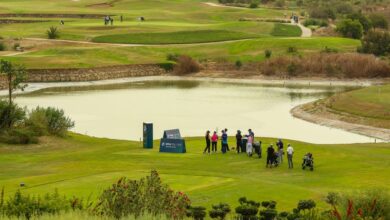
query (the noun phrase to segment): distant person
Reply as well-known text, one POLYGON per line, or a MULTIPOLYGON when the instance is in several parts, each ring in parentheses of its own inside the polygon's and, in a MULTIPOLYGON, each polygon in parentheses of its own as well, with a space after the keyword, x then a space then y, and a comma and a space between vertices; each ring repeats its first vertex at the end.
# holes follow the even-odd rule
POLYGON ((114 19, 112 18, 110 18, 110 21, 111 27, 114 23, 114 19))
POLYGON ((253 136, 249 134, 247 138, 247 144, 246 149, 247 155, 251 157, 253 152, 253 141, 254 143, 253 138, 253 136))
POLYGON ((120 15, 120 22, 123 22, 123 15, 120 15))
POLYGON ((218 136, 216 131, 214 131, 212 137, 211 136, 212 146, 212 152, 215 153, 217 152, 217 148, 218 136))
POLYGON ((293 158, 294 150, 293 148, 289 143, 286 152, 287 150, 287 156, 289 169, 292 169, 293 167, 293 158))
POLYGON ((251 130, 253 129, 248 129, 249 136, 250 134, 253 138, 254 140, 255 136, 255 135, 253 131, 251 130))
POLYGON ((270 167, 271 169, 274 159, 275 155, 275 151, 272 144, 267 148, 267 156, 266 167, 270 167))
POLYGON ((227 136, 226 130, 222 130, 222 134, 221 139, 222 146, 221 149, 222 153, 226 153, 228 145, 228 134, 227 136))
POLYGON ((109 21, 110 21, 110 17, 107 15, 104 19, 104 25, 108 25, 109 21))
MULTIPOLYGON (((229 151, 230 151, 228 143, 228 140, 226 142, 226 150, 229 151)), ((228 129, 226 128, 225 127, 224 131, 227 137, 227 140, 228 138, 228 134, 227 133, 228 129)))
POLYGON ((208 129, 205 136, 206 144, 206 148, 205 148, 203 153, 206 153, 207 150, 208 154, 210 154, 210 147, 211 143, 210 132, 208 129))
POLYGON ((283 157, 284 151, 283 149, 284 145, 281 139, 279 139, 277 143, 276 143, 278 151, 279 161, 281 164, 283 161, 283 157))
POLYGON ((240 130, 237 130, 236 139, 236 143, 237 153, 241 153, 240 152, 242 148, 242 143, 243 145, 242 141, 242 137, 241 132, 240 130))

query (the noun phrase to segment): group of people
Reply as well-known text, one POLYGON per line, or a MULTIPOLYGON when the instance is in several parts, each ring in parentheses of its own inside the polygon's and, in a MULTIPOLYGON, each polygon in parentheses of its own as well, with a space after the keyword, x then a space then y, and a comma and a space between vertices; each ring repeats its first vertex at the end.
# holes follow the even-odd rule
POLYGON ((107 15, 106 17, 105 15, 104 21, 104 25, 109 25, 109 24, 113 25, 114 21, 114 20, 111 16, 107 15))
MULTIPOLYGON (((255 153, 260 159, 262 154, 261 145, 261 141, 255 143, 255 137, 254 133, 252 129, 248 129, 248 133, 242 136, 242 132, 238 129, 235 136, 236 142, 236 149, 237 153, 246 153, 250 157, 255 153)), ((217 153, 217 149, 218 141, 221 140, 221 151, 224 155, 228 151, 230 151, 228 143, 228 129, 224 128, 221 132, 221 137, 218 136, 217 131, 214 131, 212 135, 208 129, 205 135, 206 146, 203 152, 204 154, 217 153)), ((284 150, 284 143, 280 138, 276 143, 277 149, 275 149, 271 143, 267 149, 267 154, 266 167, 272 168, 277 166, 283 162, 284 150)), ((287 155, 288 165, 291 170, 293 167, 293 159, 294 149, 289 143, 286 150, 287 155)))

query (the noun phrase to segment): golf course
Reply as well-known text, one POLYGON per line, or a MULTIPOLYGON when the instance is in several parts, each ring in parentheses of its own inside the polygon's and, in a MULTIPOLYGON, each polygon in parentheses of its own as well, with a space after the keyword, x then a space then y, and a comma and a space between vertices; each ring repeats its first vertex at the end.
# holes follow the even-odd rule
POLYGON ((386 210, 390 203, 390 48, 389 18, 385 14, 390 8, 390 1, 284 0, 212 0, 0 0, 0 219, 144 219, 331 220, 373 219, 384 220, 390 215, 386 210), (162 141, 164 131, 178 128, 185 142, 185 153, 164 153, 162 141), (144 121, 153 123, 152 148, 146 147, 144 121), (208 153, 205 147, 215 131, 218 136, 216 152, 208 153), (303 157, 308 161, 308 153, 312 154, 313 170, 302 168, 303 157), (216 204, 231 206, 215 217, 210 210, 216 209, 216 204), (250 148, 259 142, 261 146, 261 157, 250 148), (237 143, 245 145, 244 152, 236 153, 237 143), (275 143, 280 139, 284 142, 284 148, 275 143), (240 133, 249 145, 236 136, 240 133), (160 176, 152 181, 154 171, 160 176), (278 215, 272 205, 276 200, 278 215), (293 169, 287 162, 292 157, 293 169), (364 207, 372 207, 366 214, 364 207))

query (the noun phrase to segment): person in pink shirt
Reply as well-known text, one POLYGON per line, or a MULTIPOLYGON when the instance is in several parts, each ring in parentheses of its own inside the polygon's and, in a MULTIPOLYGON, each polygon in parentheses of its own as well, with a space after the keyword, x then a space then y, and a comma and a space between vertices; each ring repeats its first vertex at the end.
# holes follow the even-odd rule
POLYGON ((211 138, 212 144, 212 150, 213 154, 215 151, 215 153, 217 152, 217 148, 218 136, 216 131, 215 130, 211 138))

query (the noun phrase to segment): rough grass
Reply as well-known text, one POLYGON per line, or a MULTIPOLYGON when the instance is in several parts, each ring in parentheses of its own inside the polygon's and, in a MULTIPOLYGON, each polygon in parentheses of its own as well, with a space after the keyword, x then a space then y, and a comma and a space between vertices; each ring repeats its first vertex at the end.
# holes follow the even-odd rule
POLYGON ((367 124, 379 127, 390 129, 390 84, 385 85, 369 87, 362 89, 336 95, 332 97, 327 100, 327 107, 340 112, 344 112, 349 114, 364 118, 365 120, 359 119, 359 123, 367 124))
POLYGON ((277 23, 275 23, 273 31, 271 33, 272 36, 277 36, 294 37, 298 37, 302 35, 302 30, 296 25, 292 25, 277 23))
POLYGON ((111 43, 134 44, 178 44, 195 43, 214 42, 234 40, 254 38, 256 37, 255 35, 223 30, 201 30, 199 31, 183 31, 179 32, 159 33, 139 33, 129 34, 107 35, 99 36, 92 39, 92 41, 102 43, 111 43))
MULTIPOLYGON (((178 154, 158 153, 158 141, 155 141, 155 148, 151 150, 144 150, 141 143, 133 141, 126 141, 94 138, 76 134, 72 134, 67 139, 49 138, 43 139, 39 145, 20 146, 0 144, 0 186, 5 186, 6 193, 14 193, 18 188, 19 182, 24 182, 28 186, 21 190, 29 193, 40 194, 58 187, 60 192, 69 196, 74 195, 95 198, 102 190, 120 177, 139 178, 148 174, 151 169, 157 169, 161 174, 163 181, 169 184, 176 190, 181 190, 188 193, 194 205, 203 205, 209 208, 213 204, 220 202, 226 202, 236 207, 238 198, 243 196, 260 201, 267 200, 273 200, 278 201, 278 207, 282 210, 291 210, 300 199, 315 199, 321 208, 328 208, 322 200, 328 191, 340 191, 347 192, 357 189, 380 188, 386 191, 390 190, 390 144, 376 144, 320 145, 287 140, 284 142, 293 144, 296 152, 294 159, 295 169, 289 170, 285 161, 280 168, 273 169, 265 169, 265 158, 260 159, 250 158, 243 154, 237 155, 234 151, 226 154, 206 155, 202 154, 204 146, 204 138, 187 138, 187 154, 178 154), (313 152, 315 160, 315 172, 301 170, 299 166, 302 158, 306 152, 313 152)), ((268 138, 261 138, 265 146, 271 143, 275 143, 276 139, 268 138)), ((234 147, 234 140, 230 136, 229 145, 234 147)))

